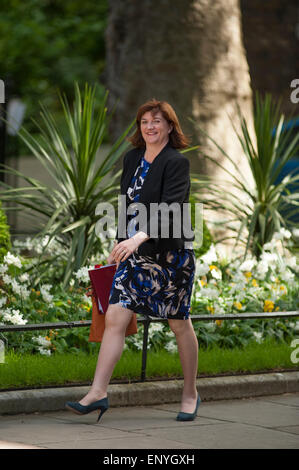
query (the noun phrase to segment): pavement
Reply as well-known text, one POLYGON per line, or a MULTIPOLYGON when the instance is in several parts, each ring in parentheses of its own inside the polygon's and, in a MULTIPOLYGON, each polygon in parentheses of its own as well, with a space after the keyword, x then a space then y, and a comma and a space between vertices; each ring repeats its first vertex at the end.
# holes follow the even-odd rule
POLYGON ((177 422, 175 418, 179 410, 183 382, 179 380, 130 384, 111 384, 108 390, 110 408, 97 424, 97 411, 81 417, 63 408, 66 400, 79 400, 90 387, 70 387, 0 393, 0 449, 106 449, 186 449, 236 449, 299 449, 299 371, 279 373, 256 374, 242 376, 203 378, 197 380, 198 390, 202 399, 197 418, 191 422, 177 422))

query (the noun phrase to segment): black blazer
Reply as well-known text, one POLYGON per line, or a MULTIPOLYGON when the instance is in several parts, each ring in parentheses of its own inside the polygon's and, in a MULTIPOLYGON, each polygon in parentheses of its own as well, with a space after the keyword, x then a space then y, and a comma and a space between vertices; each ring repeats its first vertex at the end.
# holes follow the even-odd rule
MULTIPOLYGON (((163 216, 161 219, 161 212, 157 210, 155 215, 158 219, 158 234, 141 244, 138 249, 138 253, 142 255, 149 255, 173 249, 184 248, 191 248, 190 243, 194 238, 194 233, 190 238, 190 232, 185 236, 183 229, 181 229, 179 235, 173 232, 174 224, 183 220, 183 203, 189 203, 190 183, 190 165, 189 160, 176 149, 167 143, 151 164, 140 192, 139 203, 143 203, 147 210, 147 223, 142 227, 136 227, 150 235, 149 227, 151 222, 150 203, 158 203, 165 202, 169 204, 176 202, 176 207, 179 207, 179 213, 172 211, 169 212, 169 238, 165 238, 161 237, 161 222, 163 225, 163 216), (190 242, 186 246, 185 242, 190 242)), ((125 195, 125 204, 120 210, 119 218, 122 222, 122 227, 127 227, 128 221, 127 211, 128 207, 132 202, 126 195, 130 182, 141 159, 144 154, 145 148, 134 148, 126 153, 123 160, 123 170, 121 178, 121 195, 125 195)), ((119 226, 116 237, 119 242, 129 237, 119 237, 119 226)), ((189 228, 192 229, 189 213, 189 228)), ((185 209, 185 223, 187 212, 185 209)))

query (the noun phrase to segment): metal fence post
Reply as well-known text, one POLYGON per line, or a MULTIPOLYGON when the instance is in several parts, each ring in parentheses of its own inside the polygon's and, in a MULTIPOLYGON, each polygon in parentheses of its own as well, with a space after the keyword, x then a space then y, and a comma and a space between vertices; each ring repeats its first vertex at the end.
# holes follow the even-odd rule
POLYGON ((146 375, 147 354, 148 337, 148 333, 149 327, 151 320, 148 318, 147 317, 144 321, 143 341, 142 358, 141 380, 141 382, 145 381, 146 375))

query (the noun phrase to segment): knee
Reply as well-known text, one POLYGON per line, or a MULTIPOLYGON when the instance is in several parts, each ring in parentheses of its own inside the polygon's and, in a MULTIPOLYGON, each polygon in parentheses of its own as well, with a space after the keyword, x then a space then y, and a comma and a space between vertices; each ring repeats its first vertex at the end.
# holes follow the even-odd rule
POLYGON ((175 335, 181 335, 188 331, 190 327, 190 321, 189 319, 187 320, 168 320, 169 326, 172 331, 175 335))
POLYGON ((112 311, 108 309, 105 315, 105 329, 113 329, 117 327, 118 327, 118 322, 116 316, 112 311))
POLYGON ((105 315, 105 329, 113 330, 117 333, 121 333, 125 332, 126 329, 130 320, 130 316, 127 312, 121 311, 120 313, 119 308, 118 308, 112 304, 113 305, 109 305, 108 309, 105 315))

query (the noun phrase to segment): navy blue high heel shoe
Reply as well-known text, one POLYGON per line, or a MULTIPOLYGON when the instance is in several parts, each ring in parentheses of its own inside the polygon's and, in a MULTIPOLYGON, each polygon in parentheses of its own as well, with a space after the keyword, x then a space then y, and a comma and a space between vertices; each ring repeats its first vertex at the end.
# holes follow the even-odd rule
POLYGON ((97 421, 98 422, 103 414, 108 410, 109 406, 108 396, 104 398, 85 406, 80 404, 79 402, 67 402, 65 406, 68 409, 79 415, 84 415, 96 410, 100 410, 100 412, 97 421))
POLYGON ((199 394, 198 395, 195 411, 192 413, 179 412, 176 418, 177 421, 192 421, 196 418, 199 405, 200 405, 201 401, 199 394))

